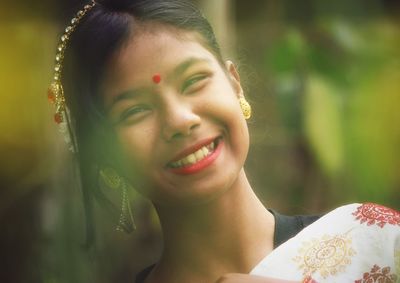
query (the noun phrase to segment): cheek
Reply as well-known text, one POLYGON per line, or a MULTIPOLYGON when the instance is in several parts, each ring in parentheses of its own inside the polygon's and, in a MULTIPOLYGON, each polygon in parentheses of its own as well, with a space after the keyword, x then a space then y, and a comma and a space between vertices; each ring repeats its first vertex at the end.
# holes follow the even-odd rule
POLYGON ((155 180, 158 179, 157 169, 158 171, 157 160, 158 153, 154 150, 157 148, 157 142, 158 134, 156 125, 152 124, 153 127, 145 126, 147 127, 140 127, 133 129, 126 129, 118 132, 118 137, 120 141, 121 149, 123 155, 123 161, 122 168, 124 175, 129 181, 135 190, 146 198, 153 199, 156 194, 157 196, 157 186, 155 186, 155 180))
POLYGON ((219 89, 214 91, 214 95, 212 99, 208 102, 208 106, 211 112, 216 119, 218 119, 218 123, 225 128, 228 133, 229 138, 232 145, 238 153, 244 153, 246 157, 249 145, 249 134, 246 120, 244 118, 237 95, 233 90, 229 84, 225 88, 219 89))
POLYGON ((137 126, 133 127, 129 127, 122 129, 118 130, 118 137, 121 148, 123 163, 123 167, 126 171, 127 176, 133 176, 137 177, 142 175, 142 172, 146 172, 146 168, 150 166, 153 153, 155 134, 155 130, 150 127, 144 127, 137 126))
POLYGON ((221 122, 231 124, 231 126, 238 127, 239 125, 243 125, 244 120, 238 99, 236 94, 233 90, 231 86, 227 83, 221 87, 215 87, 209 91, 207 102, 206 109, 210 111, 214 116, 221 120, 221 122))
POLYGON ((238 103, 237 96, 234 91, 230 84, 225 77, 221 74, 220 76, 216 75, 212 82, 208 86, 204 91, 205 97, 206 98, 204 101, 208 107, 213 108, 223 108, 223 112, 231 111, 236 112, 238 103))

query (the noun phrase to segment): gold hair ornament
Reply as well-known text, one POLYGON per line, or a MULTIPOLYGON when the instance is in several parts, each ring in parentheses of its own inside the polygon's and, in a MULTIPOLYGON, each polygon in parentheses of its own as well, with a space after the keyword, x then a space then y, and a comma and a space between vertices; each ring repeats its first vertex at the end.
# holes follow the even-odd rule
POLYGON ((60 130, 64 135, 65 142, 69 145, 69 149, 75 152, 76 150, 75 140, 73 138, 69 115, 69 111, 66 105, 62 82, 61 83, 64 54, 71 35, 74 31, 81 20, 96 4, 93 0, 90 4, 85 5, 84 8, 77 12, 76 16, 72 19, 70 25, 66 27, 64 34, 61 36, 60 41, 58 45, 55 59, 55 63, 53 81, 48 89, 47 97, 50 103, 54 104, 55 108, 54 121, 60 126, 60 130))
POLYGON ((245 97, 241 95, 239 98, 239 102, 243 115, 246 120, 250 119, 252 113, 252 109, 251 106, 245 98, 245 97))

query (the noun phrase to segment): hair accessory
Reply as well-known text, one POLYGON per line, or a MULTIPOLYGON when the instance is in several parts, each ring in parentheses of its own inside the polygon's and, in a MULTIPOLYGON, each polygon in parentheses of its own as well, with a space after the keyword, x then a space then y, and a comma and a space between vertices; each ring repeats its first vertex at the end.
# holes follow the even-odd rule
POLYGON ((241 109, 245 119, 247 120, 250 119, 251 115, 252 115, 252 111, 251 106, 245 98, 245 97, 241 95, 239 98, 239 101, 241 109))
POLYGON ((134 222, 127 190, 128 185, 123 177, 122 177, 113 169, 109 167, 100 170, 100 176, 105 185, 113 190, 121 190, 122 196, 121 207, 121 211, 116 229, 117 231, 121 231, 129 233, 136 229, 135 223, 134 222))
POLYGON ((155 74, 152 78, 153 82, 157 84, 161 82, 161 75, 159 74, 155 74))
POLYGON ((78 11, 75 17, 71 21, 70 25, 66 27, 64 34, 61 37, 57 50, 55 61, 54 74, 53 81, 48 89, 47 95, 49 102, 55 105, 54 121, 60 125, 60 131, 64 134, 66 143, 70 145, 70 150, 75 151, 76 147, 72 143, 76 141, 72 140, 71 141, 72 131, 70 124, 69 114, 68 109, 65 103, 65 100, 63 88, 61 81, 64 55, 69 39, 71 35, 76 28, 80 21, 87 13, 90 10, 97 4, 93 1, 89 4, 84 6, 82 10, 78 11))

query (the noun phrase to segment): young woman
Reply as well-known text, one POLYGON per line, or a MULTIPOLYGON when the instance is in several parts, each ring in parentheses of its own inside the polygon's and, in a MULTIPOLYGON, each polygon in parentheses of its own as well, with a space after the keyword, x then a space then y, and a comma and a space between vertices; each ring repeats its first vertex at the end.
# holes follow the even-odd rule
POLYGON ((89 215, 92 196, 104 201, 104 190, 115 188, 120 189, 123 197, 119 228, 127 230, 131 229, 129 204, 126 190, 133 187, 152 201, 159 216, 163 232, 164 250, 158 262, 145 270, 137 277, 136 282, 361 282, 369 274, 381 274, 386 281, 378 282, 395 282, 398 277, 400 256, 400 214, 394 210, 371 204, 346 206, 329 213, 304 229, 316 217, 286 217, 266 209, 254 193, 243 168, 248 152, 249 138, 246 120, 251 116, 251 109, 245 98, 238 73, 233 62, 224 61, 210 25, 197 9, 186 1, 169 0, 115 1, 98 0, 85 6, 71 22, 62 38, 56 59, 55 77, 48 98, 56 104, 55 120, 64 128, 72 149, 76 152, 80 165, 82 184, 89 215))

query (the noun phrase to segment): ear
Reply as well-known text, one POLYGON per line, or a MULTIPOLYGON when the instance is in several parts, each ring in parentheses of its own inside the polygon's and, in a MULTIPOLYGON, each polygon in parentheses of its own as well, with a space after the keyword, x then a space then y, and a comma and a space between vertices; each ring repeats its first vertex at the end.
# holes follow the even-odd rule
POLYGON ((243 96, 243 90, 240 81, 240 77, 235 65, 232 61, 228 60, 225 63, 226 71, 227 69, 228 76, 235 91, 238 97, 243 96))

